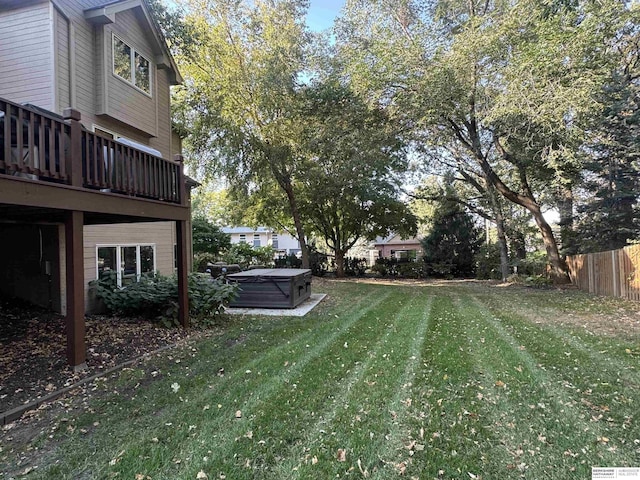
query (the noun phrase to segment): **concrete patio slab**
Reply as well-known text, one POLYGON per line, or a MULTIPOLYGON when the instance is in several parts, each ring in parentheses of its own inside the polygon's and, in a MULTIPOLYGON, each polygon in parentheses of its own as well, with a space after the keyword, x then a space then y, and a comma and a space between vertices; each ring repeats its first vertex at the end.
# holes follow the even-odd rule
POLYGON ((316 293, 318 294, 311 294, 309 299, 306 300, 295 308, 291 309, 255 308, 226 308, 225 313, 236 315, 254 315, 277 316, 284 316, 301 317, 305 315, 314 308, 325 298, 327 294, 316 293))

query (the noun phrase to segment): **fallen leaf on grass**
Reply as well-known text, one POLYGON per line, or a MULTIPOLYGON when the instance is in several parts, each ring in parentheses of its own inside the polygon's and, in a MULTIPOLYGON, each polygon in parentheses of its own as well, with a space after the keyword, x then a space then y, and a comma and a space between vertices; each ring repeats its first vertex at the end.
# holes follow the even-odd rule
POLYGON ((359 459, 358 458, 357 463, 358 467, 360 471, 364 478, 368 478, 369 474, 367 469, 363 469, 361 464, 361 460, 359 459))
POLYGON ((200 480, 204 480, 208 479, 208 477, 204 471, 202 470, 197 474, 196 479, 200 480))
POLYGON ((495 386, 502 388, 505 388, 506 386, 506 385, 503 381, 499 380, 498 379, 495 383, 495 386))
POLYGON ((311 461, 312 465, 316 465, 318 463, 318 459, 317 456, 313 456, 311 461))
POLYGON ((177 383, 173 383, 171 386, 172 391, 175 393, 177 393, 179 391, 180 387, 181 386, 177 383))
POLYGON ((237 410, 235 414, 235 418, 242 418, 242 414, 241 410, 237 410))
POLYGON ((337 461, 342 462, 346 462, 346 450, 344 449, 338 449, 337 452, 337 461))
POLYGON ((116 455, 116 457, 111 460, 110 459, 109 465, 113 466, 117 464, 121 459, 122 455, 124 455, 125 451, 124 450, 122 451, 116 455))

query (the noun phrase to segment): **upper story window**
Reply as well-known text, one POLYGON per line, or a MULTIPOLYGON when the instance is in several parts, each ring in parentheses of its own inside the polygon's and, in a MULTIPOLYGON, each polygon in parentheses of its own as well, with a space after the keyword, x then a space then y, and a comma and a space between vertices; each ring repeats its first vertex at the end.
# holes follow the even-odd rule
POLYGON ((133 85, 147 94, 151 96, 151 65, 148 59, 142 55, 115 35, 113 35, 113 73, 133 85))

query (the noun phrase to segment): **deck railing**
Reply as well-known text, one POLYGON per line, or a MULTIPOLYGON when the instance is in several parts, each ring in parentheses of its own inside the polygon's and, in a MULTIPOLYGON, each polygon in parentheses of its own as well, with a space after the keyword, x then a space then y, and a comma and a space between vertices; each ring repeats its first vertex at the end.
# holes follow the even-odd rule
POLYGON ((168 160, 92 132, 87 131, 81 126, 79 113, 75 111, 65 111, 65 117, 59 117, 32 107, 24 106, 0 98, 0 174, 16 176, 29 179, 71 185, 96 190, 181 204, 184 200, 182 162, 168 160))

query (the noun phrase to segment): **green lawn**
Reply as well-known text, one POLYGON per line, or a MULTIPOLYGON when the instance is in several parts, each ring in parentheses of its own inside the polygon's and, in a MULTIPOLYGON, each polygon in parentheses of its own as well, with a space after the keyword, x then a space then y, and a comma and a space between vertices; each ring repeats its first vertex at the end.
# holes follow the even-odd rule
POLYGON ((576 291, 534 290, 460 282, 428 284, 375 284, 326 281, 314 288, 330 296, 306 318, 231 318, 225 321, 223 336, 199 340, 182 349, 172 350, 111 377, 64 401, 55 412, 55 420, 30 441, 16 442, 21 427, 3 431, 0 441, 0 461, 6 478, 29 470, 25 478, 218 479, 248 479, 413 478, 546 479, 591 478, 591 466, 640 466, 640 340, 638 306, 625 302, 591 297, 576 291))

